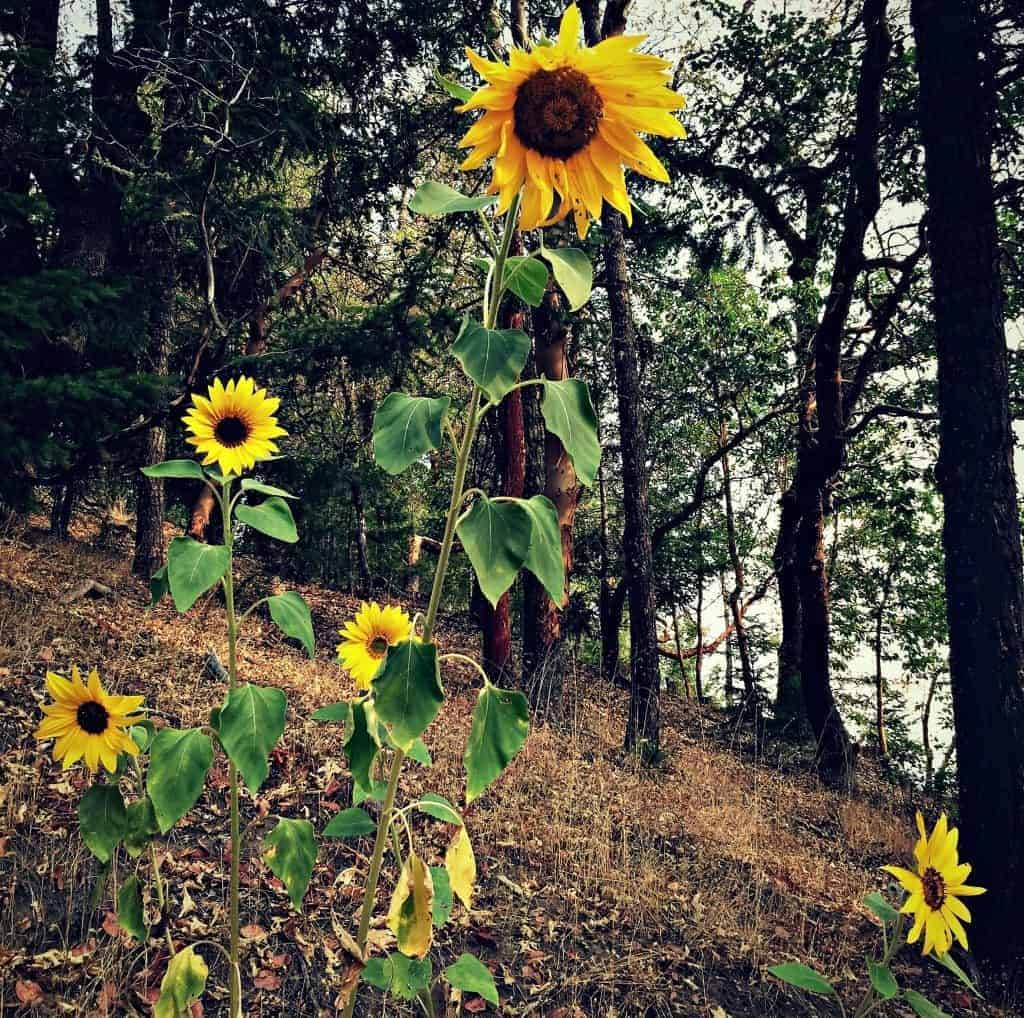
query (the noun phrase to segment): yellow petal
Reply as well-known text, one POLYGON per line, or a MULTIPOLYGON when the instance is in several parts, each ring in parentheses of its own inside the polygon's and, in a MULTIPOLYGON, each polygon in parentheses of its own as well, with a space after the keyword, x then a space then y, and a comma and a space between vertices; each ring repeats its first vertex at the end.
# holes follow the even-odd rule
POLYGON ((582 32, 582 19, 577 5, 573 3, 564 12, 560 25, 557 48, 562 55, 569 56, 576 52, 579 48, 579 38, 582 32))

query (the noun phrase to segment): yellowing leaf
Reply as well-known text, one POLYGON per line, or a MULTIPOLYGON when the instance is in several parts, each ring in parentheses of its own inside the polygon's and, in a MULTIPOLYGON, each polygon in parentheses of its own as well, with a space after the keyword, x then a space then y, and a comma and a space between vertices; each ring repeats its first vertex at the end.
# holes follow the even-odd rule
POLYGON ((476 876, 476 863, 471 843, 465 825, 456 833, 446 853, 445 863, 452 889, 468 910, 471 904, 476 876))
POLYGON ((414 853, 410 854, 404 865, 391 900, 387 921, 388 926, 396 936, 398 948, 403 954, 421 959, 426 956, 431 945, 433 932, 432 913, 433 883, 429 868, 414 853))

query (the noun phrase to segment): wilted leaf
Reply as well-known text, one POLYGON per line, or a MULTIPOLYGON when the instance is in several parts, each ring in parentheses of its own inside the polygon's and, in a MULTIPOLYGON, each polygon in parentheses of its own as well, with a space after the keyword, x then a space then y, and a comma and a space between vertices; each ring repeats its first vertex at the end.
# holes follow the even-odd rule
POLYGON ((430 870, 415 853, 410 853, 404 864, 391 900, 387 921, 388 926, 396 936, 398 948, 403 954, 422 959, 426 956, 431 946, 433 933, 432 913, 433 885, 430 870))

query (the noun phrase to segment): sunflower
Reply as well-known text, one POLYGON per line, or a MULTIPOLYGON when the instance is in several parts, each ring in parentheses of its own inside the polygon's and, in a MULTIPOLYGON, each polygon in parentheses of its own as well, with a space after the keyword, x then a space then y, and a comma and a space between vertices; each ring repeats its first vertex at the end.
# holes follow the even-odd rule
POLYGON ((895 877, 910 895, 900 911, 915 917, 907 942, 913 945, 924 930, 923 955, 934 951, 941 956, 949 951, 955 937, 964 949, 969 948, 963 922, 971 922, 970 912, 959 898, 986 893, 984 888, 964 884, 971 871, 971 866, 958 860, 958 829, 948 827, 946 815, 942 813, 929 838, 922 815, 919 811, 916 816, 919 837, 914 850, 917 872, 894 866, 881 867, 895 877))
POLYGON ((376 602, 363 603, 355 617, 340 630, 342 642, 338 644, 337 650, 341 664, 351 675, 360 689, 369 689, 374 678, 389 648, 409 638, 412 631, 410 619, 406 611, 394 606, 381 606, 376 602))
POLYGON ((183 419, 192 435, 186 440, 205 456, 202 464, 209 465, 216 462, 224 475, 239 475, 258 461, 270 458, 278 449, 272 440, 287 433, 278 426, 275 415, 280 399, 268 397, 265 389, 256 390, 254 379, 243 377, 224 386, 218 378, 208 389, 208 399, 197 394, 192 395, 193 406, 183 419))
POLYGON ((52 672, 47 673, 46 684, 54 702, 43 706, 42 710, 47 716, 34 733, 38 740, 57 739, 52 753, 65 770, 82 757, 91 771, 96 771, 100 763, 111 773, 115 772, 120 753, 137 756, 140 750, 126 729, 141 720, 140 708, 144 697, 110 695, 103 689, 96 668, 90 672, 87 686, 83 681, 77 667, 73 666, 71 680, 52 672))
POLYGON ((466 51, 471 64, 487 82, 458 111, 482 108, 486 111, 461 140, 458 147, 475 149, 460 168, 471 171, 495 155, 493 177, 488 190, 499 195, 498 214, 505 213, 523 188, 521 227, 526 230, 557 222, 573 211, 578 233, 585 238, 590 222, 600 216, 604 200, 631 221, 631 208, 624 178, 623 166, 663 183, 669 180, 668 172, 636 132, 682 138, 687 132, 670 112, 685 107, 685 99, 667 87, 669 62, 634 50, 647 38, 641 35, 611 37, 590 48, 579 46, 582 19, 575 3, 564 12, 557 42, 524 50, 512 48, 509 65, 485 59, 470 49, 466 51), (560 202, 552 213, 556 192, 560 202))

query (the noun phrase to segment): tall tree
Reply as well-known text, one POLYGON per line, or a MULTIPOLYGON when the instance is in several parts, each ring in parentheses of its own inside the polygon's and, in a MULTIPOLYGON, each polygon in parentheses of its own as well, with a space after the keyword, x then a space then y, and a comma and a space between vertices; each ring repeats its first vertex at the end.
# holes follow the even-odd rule
POLYGON ((1004 970, 1019 983, 1024 973, 1024 930, 1018 918, 1024 911, 1024 582, 1008 391, 1008 370, 991 159, 995 103, 989 69, 983 56, 989 42, 981 8, 971 0, 913 0, 912 11, 920 86, 920 123, 925 152, 938 376, 940 452, 936 472, 945 512, 943 530, 950 660, 964 852, 991 891, 977 905, 971 944, 995 974, 1004 970))

